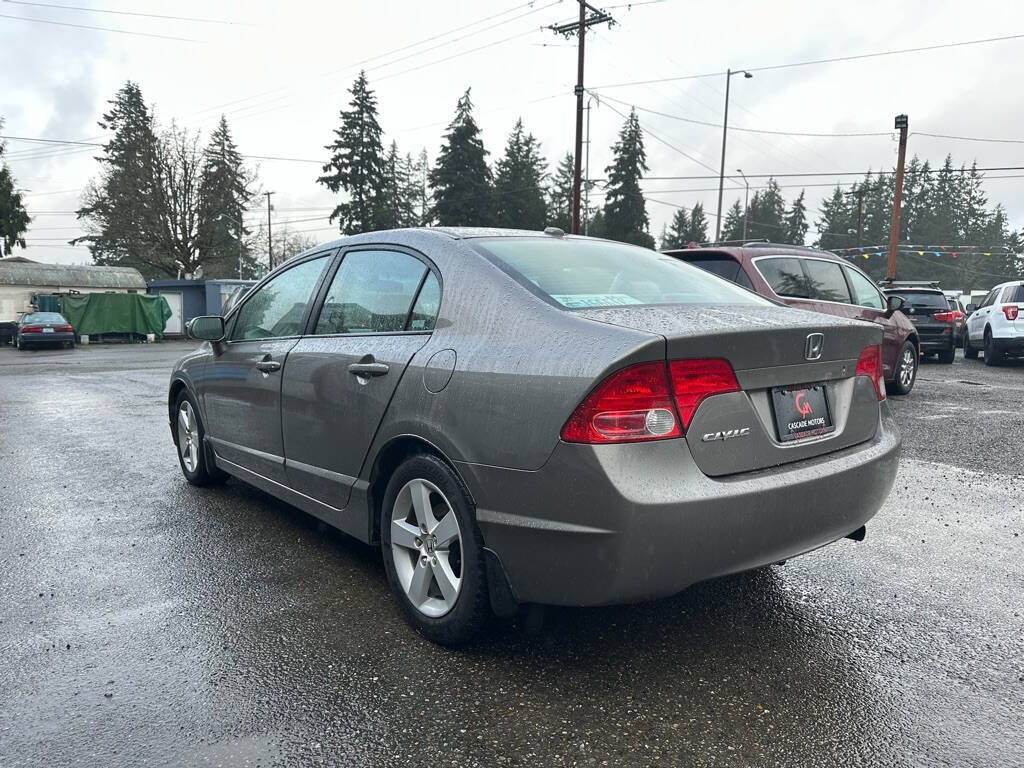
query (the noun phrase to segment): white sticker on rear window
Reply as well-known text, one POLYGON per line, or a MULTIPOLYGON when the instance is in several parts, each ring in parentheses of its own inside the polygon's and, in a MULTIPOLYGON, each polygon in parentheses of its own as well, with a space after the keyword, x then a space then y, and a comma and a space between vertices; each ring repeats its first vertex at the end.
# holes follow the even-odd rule
POLYGON ((631 305, 642 304, 640 300, 626 294, 616 293, 614 294, 552 294, 552 298, 568 308, 581 308, 631 305))

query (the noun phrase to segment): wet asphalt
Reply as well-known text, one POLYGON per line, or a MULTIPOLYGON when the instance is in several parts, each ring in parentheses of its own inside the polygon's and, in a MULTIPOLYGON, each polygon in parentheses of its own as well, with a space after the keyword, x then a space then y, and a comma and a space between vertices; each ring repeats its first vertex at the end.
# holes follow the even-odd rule
POLYGON ((890 400, 904 431, 905 447, 896 487, 862 543, 843 541, 778 567, 700 584, 665 602, 603 609, 550 610, 540 630, 497 622, 477 645, 457 652, 433 646, 407 628, 390 597, 378 551, 325 528, 312 518, 234 480, 216 489, 194 489, 181 478, 167 424, 165 397, 170 364, 191 345, 163 343, 24 353, 0 347, 0 766, 203 766, 346 765, 1022 766, 1024 752, 1024 362, 996 369, 958 357, 954 365, 925 364, 913 395, 890 400))

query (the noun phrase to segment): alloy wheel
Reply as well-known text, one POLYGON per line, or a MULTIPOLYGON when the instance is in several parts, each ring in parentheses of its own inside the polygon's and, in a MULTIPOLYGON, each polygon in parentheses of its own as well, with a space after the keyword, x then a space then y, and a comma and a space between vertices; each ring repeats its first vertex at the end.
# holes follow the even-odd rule
POLYGON ((910 348, 903 351, 899 375, 901 387, 905 388, 909 387, 913 379, 915 367, 914 354, 910 348))
POLYGON ((196 472, 199 462, 199 437, 198 424, 195 414, 189 401, 183 401, 179 410, 177 427, 178 433, 178 446, 182 461, 187 471, 191 473, 196 472))
POLYGON ((445 615, 456 605, 462 582, 462 537, 457 516, 450 502, 436 485, 424 479, 413 479, 398 492, 392 511, 390 529, 391 550, 398 581, 408 599, 421 614, 434 618, 445 615))

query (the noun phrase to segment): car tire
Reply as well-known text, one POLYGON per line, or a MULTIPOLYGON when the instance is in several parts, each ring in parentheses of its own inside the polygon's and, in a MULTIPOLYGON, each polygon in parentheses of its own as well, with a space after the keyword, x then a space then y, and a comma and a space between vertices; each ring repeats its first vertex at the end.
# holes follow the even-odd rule
POLYGON ((944 364, 951 364, 954 362, 956 354, 956 347, 952 345, 949 349, 939 353, 937 357, 939 363, 944 364))
POLYGON ((968 359, 978 359, 979 350, 971 345, 969 335, 965 333, 963 341, 964 357, 968 359))
POLYGON ((916 347, 912 341, 904 341, 899 353, 893 380, 886 387, 891 394, 906 395, 911 392, 916 381, 919 359, 916 347))
POLYGON ((986 366, 996 366, 1001 364, 1003 360, 1003 353, 996 349, 990 330, 986 329, 984 339, 984 361, 986 366))
POLYGON ((406 620, 426 638, 441 645, 456 646, 469 642, 480 632, 490 615, 482 537, 476 523, 474 506, 462 481, 441 459, 429 454, 418 454, 401 463, 390 477, 380 508, 380 541, 387 579, 406 620))
POLYGON ((174 440, 182 473, 189 483, 198 486, 206 486, 223 482, 228 476, 214 465, 205 444, 205 428, 202 422, 196 402, 187 389, 182 389, 175 403, 174 440))

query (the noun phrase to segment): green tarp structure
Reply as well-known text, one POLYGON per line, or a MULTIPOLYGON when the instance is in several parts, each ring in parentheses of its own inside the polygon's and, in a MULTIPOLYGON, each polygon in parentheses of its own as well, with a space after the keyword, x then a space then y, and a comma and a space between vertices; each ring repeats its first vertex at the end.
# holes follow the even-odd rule
POLYGON ((98 336, 104 334, 153 334, 158 338, 162 337, 166 323, 172 313, 164 296, 127 293, 90 293, 74 295, 61 295, 60 312, 72 326, 77 335, 98 336))

